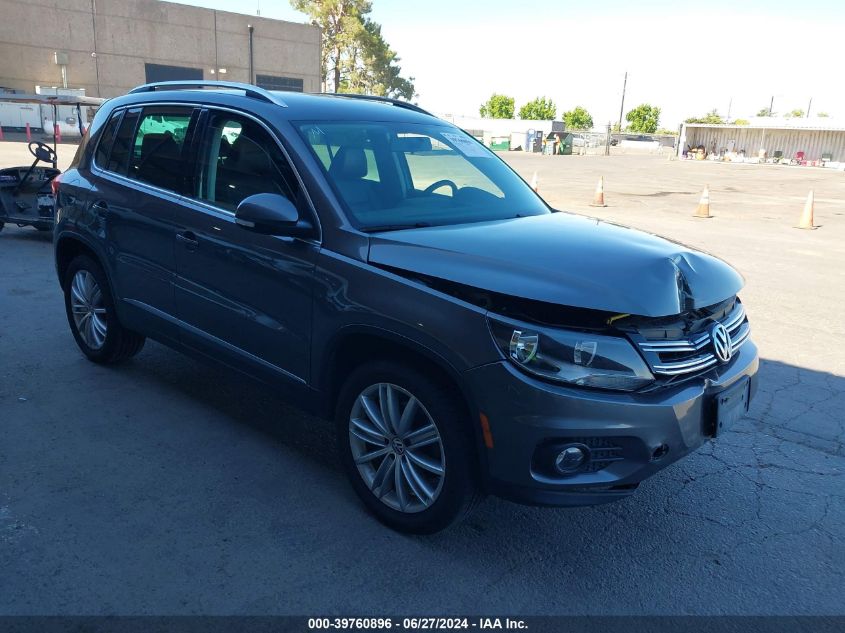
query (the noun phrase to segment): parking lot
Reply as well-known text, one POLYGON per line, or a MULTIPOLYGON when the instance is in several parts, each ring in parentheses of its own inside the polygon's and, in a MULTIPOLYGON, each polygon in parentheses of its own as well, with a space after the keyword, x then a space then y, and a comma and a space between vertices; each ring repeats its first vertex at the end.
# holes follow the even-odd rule
MULTIPOLYGON (((131 363, 112 369, 87 363, 70 336, 53 268, 50 236, 8 226, 0 234, 0 573, 0 614, 524 614, 843 614, 845 551, 845 318, 845 173, 829 170, 668 160, 667 155, 538 156, 515 153, 503 155, 528 181, 537 173, 540 194, 555 206, 658 233, 725 258, 742 272, 748 282, 742 296, 762 358, 760 388, 749 415, 717 441, 645 482, 633 498, 595 508, 551 509, 525 507, 490 498, 461 526, 432 537, 407 537, 388 531, 364 513, 338 466, 331 426, 293 409, 254 382, 192 360, 152 342, 131 363), (810 188, 815 190, 817 231, 794 229, 810 188), (704 184, 710 185, 713 219, 692 218, 704 184), (605 177, 606 208, 589 207, 599 175, 605 177)), ((29 162, 24 146, 0 143, 0 166, 29 162)), ((59 154, 66 165, 73 149, 65 145, 59 154)))

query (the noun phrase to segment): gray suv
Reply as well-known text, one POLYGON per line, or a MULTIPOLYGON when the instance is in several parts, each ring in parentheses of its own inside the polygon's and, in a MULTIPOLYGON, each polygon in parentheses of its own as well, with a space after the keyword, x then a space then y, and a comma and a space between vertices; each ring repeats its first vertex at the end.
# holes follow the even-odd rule
POLYGON ((524 503, 560 506, 596 504, 631 496, 641 481, 702 445, 744 414, 755 391, 758 356, 738 293, 744 282, 738 273, 720 260, 669 241, 617 225, 550 209, 504 162, 465 132, 408 103, 370 97, 271 92, 248 85, 201 82, 145 85, 102 106, 58 188, 54 254, 71 330, 82 352, 95 363, 116 363, 138 354, 146 337, 255 377, 304 408, 336 421, 339 455, 356 493, 377 518, 399 531, 436 532, 464 516, 486 492, 524 503))

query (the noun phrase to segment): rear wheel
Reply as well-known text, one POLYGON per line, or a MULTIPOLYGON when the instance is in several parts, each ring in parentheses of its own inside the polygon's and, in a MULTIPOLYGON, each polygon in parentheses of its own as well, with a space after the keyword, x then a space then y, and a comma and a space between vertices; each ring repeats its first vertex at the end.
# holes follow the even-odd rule
POLYGON ((473 444, 464 409, 451 389, 417 370, 390 362, 376 362, 360 368, 351 375, 342 391, 337 416, 337 432, 343 462, 355 491, 370 511, 382 522, 396 530, 412 533, 434 533, 465 517, 480 498, 475 479, 473 444))
POLYGON ((139 352, 144 345, 145 337, 123 327, 118 320, 113 300, 104 271, 91 257, 80 255, 71 261, 66 272, 64 281, 65 303, 68 320, 73 335, 82 352, 92 361, 105 364, 117 363, 133 356, 139 352))

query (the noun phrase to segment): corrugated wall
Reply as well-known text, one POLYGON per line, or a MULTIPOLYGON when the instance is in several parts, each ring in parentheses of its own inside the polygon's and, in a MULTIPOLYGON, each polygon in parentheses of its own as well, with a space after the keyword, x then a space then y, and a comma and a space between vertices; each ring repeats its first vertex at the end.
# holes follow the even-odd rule
POLYGON ((729 141, 734 140, 736 150, 745 149, 747 157, 757 155, 760 148, 765 148, 770 158, 776 150, 782 150, 784 157, 794 157, 797 152, 804 151, 806 160, 820 160, 824 154, 830 154, 833 161, 845 162, 845 131, 796 130, 766 130, 759 128, 702 128, 687 126, 685 143, 692 147, 703 145, 710 151, 715 141, 717 151, 729 148, 729 141))

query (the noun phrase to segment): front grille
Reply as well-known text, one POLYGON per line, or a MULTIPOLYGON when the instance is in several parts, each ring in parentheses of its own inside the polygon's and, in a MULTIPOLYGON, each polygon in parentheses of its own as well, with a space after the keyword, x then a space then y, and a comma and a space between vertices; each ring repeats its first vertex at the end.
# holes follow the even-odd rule
POLYGON ((596 437, 589 437, 587 438, 573 438, 572 442, 579 442, 584 444, 590 448, 590 460, 584 468, 582 472, 597 472, 604 469, 614 462, 623 460, 623 448, 615 443, 612 438, 596 437))
POLYGON ((695 331, 679 338, 669 339, 639 338, 636 343, 656 375, 671 378, 696 374, 711 368, 720 362, 713 353, 709 327, 718 319, 728 331, 731 341, 731 357, 748 340, 750 329, 742 303, 737 300, 731 310, 721 318, 706 320, 701 323, 708 329, 695 331))
POLYGON ((541 443, 537 448, 532 458, 532 471, 546 477, 551 477, 556 479, 591 473, 596 473, 626 459, 647 460, 649 453, 640 440, 632 437, 616 437, 591 436, 587 437, 561 437, 549 438, 541 443), (573 473, 562 474, 555 469, 555 460, 559 453, 564 447, 573 444, 582 444, 589 448, 590 459, 579 469, 573 473))

